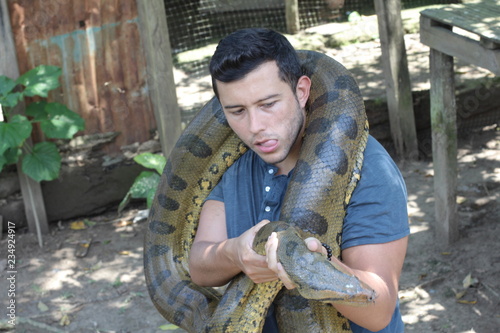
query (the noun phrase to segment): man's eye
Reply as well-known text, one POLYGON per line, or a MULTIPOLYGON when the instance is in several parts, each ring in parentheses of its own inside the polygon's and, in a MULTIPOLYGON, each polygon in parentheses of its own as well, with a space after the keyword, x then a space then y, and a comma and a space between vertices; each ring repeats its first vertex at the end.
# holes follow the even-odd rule
POLYGON ((276 101, 275 101, 268 103, 264 104, 265 109, 266 108, 269 108, 275 105, 276 101))

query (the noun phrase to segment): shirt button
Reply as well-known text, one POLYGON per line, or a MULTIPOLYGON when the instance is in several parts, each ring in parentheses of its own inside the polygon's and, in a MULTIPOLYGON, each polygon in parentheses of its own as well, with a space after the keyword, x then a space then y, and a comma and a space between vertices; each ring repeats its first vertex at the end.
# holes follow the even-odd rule
POLYGON ((266 192, 269 192, 271 188, 269 187, 271 186, 266 186, 265 189, 266 192))
POLYGON ((266 212, 270 212, 271 208, 268 206, 266 206, 265 209, 266 212))
POLYGON ((274 172, 274 170, 273 169, 269 169, 268 172, 269 174, 273 174, 274 172))

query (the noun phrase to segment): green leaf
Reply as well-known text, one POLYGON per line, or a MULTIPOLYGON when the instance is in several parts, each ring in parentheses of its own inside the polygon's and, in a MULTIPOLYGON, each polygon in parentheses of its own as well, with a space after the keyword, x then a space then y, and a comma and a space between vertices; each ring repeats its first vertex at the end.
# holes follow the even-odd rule
POLYGON ((28 119, 24 116, 20 115, 14 115, 9 122, 0 122, 0 153, 3 153, 8 148, 21 146, 24 142, 31 134, 32 126, 28 119))
POLYGON ((22 93, 18 92, 13 92, 15 93, 11 93, 6 96, 0 96, 0 105, 11 108, 15 107, 18 104, 22 97, 22 93))
POLYGON ((148 192, 147 197, 147 207, 150 208, 151 208, 152 204, 153 203, 156 192, 156 186, 155 188, 151 188, 148 192))
POLYGON ((0 94, 1 96, 5 96, 11 92, 14 88, 16 86, 16 82, 7 76, 1 75, 0 78, 0 94))
POLYGON ((1 172, 3 168, 7 163, 7 161, 5 157, 1 154, 0 155, 0 172, 1 172))
POLYGON ((4 152, 0 152, 0 172, 1 172, 4 166, 6 165, 15 164, 18 160, 18 158, 21 154, 21 149, 20 149, 16 147, 12 148, 7 148, 4 152))
POLYGON ((134 157, 134 161, 143 166, 147 168, 154 169, 161 175, 165 166, 166 162, 166 160, 164 156, 156 154, 148 153, 143 153, 134 157))
POLYGON ((60 68, 56 66, 41 65, 25 73, 18 78, 16 82, 25 86, 24 94, 27 96, 36 96, 47 97, 49 91, 59 87, 59 77, 62 72, 60 68))
POLYGON ((17 85, 15 81, 5 76, 0 76, 0 105, 7 107, 13 107, 17 105, 22 95, 22 92, 14 92, 12 91, 17 85))
POLYGON ((45 110, 48 115, 48 119, 42 120, 40 122, 41 128, 45 135, 50 138, 67 139, 71 139, 76 132, 85 128, 85 121, 76 113, 68 109, 65 105, 55 102, 53 103, 46 103, 45 110))
POLYGON ((179 327, 173 324, 165 324, 160 326, 157 328, 163 331, 172 330, 178 329, 179 327))
POLYGON ((33 117, 33 121, 42 121, 47 119, 49 114, 45 111, 45 107, 47 103, 46 101, 40 101, 38 102, 34 102, 30 104, 27 106, 25 111, 26 115, 33 117))
POLYGON ((149 190, 152 189, 156 190, 159 183, 160 177, 159 175, 153 172, 147 171, 142 171, 139 175, 135 180, 132 186, 129 191, 130 191, 132 198, 147 198, 149 190))
POLYGON ((128 204, 130 202, 131 196, 130 189, 120 203, 117 210, 117 211, 119 215, 128 204))
POLYGON ((44 312, 48 311, 49 309, 49 307, 45 304, 43 302, 39 301, 38 306, 38 310, 43 313, 44 312))
POLYGON ((160 176, 154 172, 148 171, 142 171, 136 178, 133 184, 125 196, 120 203, 118 207, 118 213, 120 214, 122 210, 127 206, 131 198, 143 198, 147 200, 148 208, 151 207, 154 196, 160 180, 160 176))
POLYGON ((55 144, 50 142, 41 142, 33 146, 32 153, 24 156, 22 163, 22 171, 27 175, 36 181, 49 180, 53 180, 58 177, 61 164, 61 158, 55 144))
POLYGON ((18 159, 22 152, 20 148, 16 147, 10 147, 12 148, 8 148, 1 156, 2 156, 5 158, 7 166, 8 165, 17 163, 18 159))

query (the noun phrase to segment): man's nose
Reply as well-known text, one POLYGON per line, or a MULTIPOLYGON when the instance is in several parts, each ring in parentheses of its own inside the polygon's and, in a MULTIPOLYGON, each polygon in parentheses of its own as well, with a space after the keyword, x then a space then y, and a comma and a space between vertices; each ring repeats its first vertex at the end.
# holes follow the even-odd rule
POLYGON ((249 128, 250 132, 255 133, 255 134, 260 132, 264 130, 265 126, 264 116, 263 118, 261 114, 260 116, 258 111, 250 111, 249 114, 249 128))

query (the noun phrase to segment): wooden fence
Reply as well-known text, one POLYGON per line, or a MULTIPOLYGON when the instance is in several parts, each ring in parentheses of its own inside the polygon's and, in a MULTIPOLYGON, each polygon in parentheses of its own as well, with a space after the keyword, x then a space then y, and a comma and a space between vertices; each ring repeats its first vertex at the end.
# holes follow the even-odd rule
MULTIPOLYGON (((83 117, 86 122, 86 128, 83 134, 92 134, 108 132, 121 132, 115 141, 104 148, 107 153, 119 152, 121 146, 150 139, 156 126, 153 108, 150 100, 145 58, 141 44, 136 1, 105 0, 101 1, 91 0, 67 1, 59 0, 7 0, 20 74, 41 64, 54 65, 62 68, 62 86, 50 96, 51 100, 63 103, 83 117)), ((40 135, 35 135, 34 141, 40 140, 40 135)))

